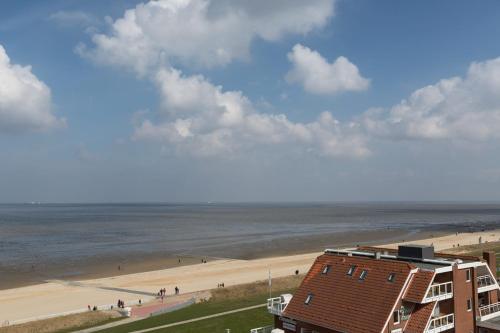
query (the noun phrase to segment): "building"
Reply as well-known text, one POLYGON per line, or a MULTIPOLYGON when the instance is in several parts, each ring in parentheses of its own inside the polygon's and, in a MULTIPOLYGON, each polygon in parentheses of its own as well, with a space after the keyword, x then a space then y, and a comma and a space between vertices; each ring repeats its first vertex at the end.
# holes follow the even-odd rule
POLYGON ((471 256, 435 253, 433 247, 406 245, 397 250, 369 247, 361 247, 355 250, 326 250, 324 254, 317 258, 298 289, 293 296, 286 295, 268 300, 268 309, 275 317, 275 332, 324 333, 381 333, 436 333, 440 332, 475 333, 485 333, 500 332, 500 316, 499 287, 496 277, 496 258, 494 252, 485 252, 482 258, 471 256))

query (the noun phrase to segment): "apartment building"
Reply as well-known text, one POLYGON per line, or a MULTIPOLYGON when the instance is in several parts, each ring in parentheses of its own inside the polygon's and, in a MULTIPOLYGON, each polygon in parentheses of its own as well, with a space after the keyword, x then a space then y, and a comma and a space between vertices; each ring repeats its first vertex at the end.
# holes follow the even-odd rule
POLYGON ((435 253, 433 247, 407 245, 400 246, 398 250, 370 247, 360 247, 355 250, 327 250, 317 258, 294 295, 284 295, 268 300, 268 309, 275 317, 275 332, 324 333, 424 333, 452 332, 463 333, 487 333, 500 332, 500 316, 499 287, 496 275, 496 258, 493 252, 483 252, 483 258, 471 256, 435 253))

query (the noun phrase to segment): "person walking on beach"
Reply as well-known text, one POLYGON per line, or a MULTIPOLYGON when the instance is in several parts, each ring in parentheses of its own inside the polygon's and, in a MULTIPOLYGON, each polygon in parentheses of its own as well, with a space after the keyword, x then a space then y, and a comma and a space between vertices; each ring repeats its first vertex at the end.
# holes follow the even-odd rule
POLYGON ((175 295, 179 295, 179 288, 176 286, 174 290, 175 290, 175 295))

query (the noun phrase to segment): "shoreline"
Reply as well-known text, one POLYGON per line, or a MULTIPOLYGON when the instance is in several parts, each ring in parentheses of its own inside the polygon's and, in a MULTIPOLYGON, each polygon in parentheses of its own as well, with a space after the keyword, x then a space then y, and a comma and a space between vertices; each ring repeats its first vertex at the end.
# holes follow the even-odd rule
MULTIPOLYGON (((93 279, 73 281, 63 280, 55 280, 40 284, 4 290, 0 290, 0 322, 18 323, 53 316, 70 311, 86 311, 87 304, 100 306, 114 304, 117 299, 123 299, 128 305, 137 303, 140 298, 145 303, 155 298, 155 293, 161 288, 166 288, 168 297, 172 297, 174 287, 179 286, 182 294, 204 291, 216 288, 217 284, 222 282, 227 286, 249 283, 268 279, 270 269, 274 278, 294 275, 297 269, 301 274, 307 271, 315 258, 323 252, 322 251, 290 255, 247 260, 237 259, 224 259, 214 260, 204 264, 185 265, 172 268, 93 279)), ((485 242, 499 241, 500 237, 500 229, 478 232, 457 234, 448 232, 443 236, 434 231, 435 238, 423 238, 419 240, 404 240, 419 244, 428 244, 433 243, 437 251, 444 249, 458 242, 462 245, 477 244, 479 236, 485 242)), ((396 247, 399 242, 382 242, 376 244, 386 244, 381 246, 389 246, 396 247)))
POLYGON ((0 291, 15 288, 37 285, 53 280, 76 281, 118 277, 124 275, 154 271, 198 264, 203 260, 208 262, 221 259, 232 260, 250 260, 271 258, 281 256, 297 255, 320 252, 327 248, 333 248, 350 247, 360 245, 372 245, 413 241, 441 236, 457 232, 487 230, 494 230, 493 226, 448 225, 442 226, 438 225, 430 228, 411 230, 400 228, 394 228, 354 231, 339 232, 320 235, 302 235, 280 238, 267 242, 258 241, 241 244, 236 248, 230 249, 231 257, 219 255, 206 255, 183 253, 177 255, 159 252, 140 254, 130 254, 126 257, 106 256, 82 259, 67 263, 58 263, 37 267, 5 268, 0 265, 0 291))
POLYGON ((420 230, 411 231, 410 229, 386 229, 340 232, 321 235, 311 235, 281 238, 268 242, 251 242, 239 245, 237 249, 231 249, 231 257, 214 255, 184 254, 175 255, 161 252, 141 254, 130 254, 126 257, 106 256, 78 260, 68 263, 56 263, 51 265, 37 266, 23 266, 16 269, 0 267, 0 291, 15 288, 37 285, 52 280, 76 281, 116 277, 129 274, 133 274, 198 264, 204 260, 208 262, 221 259, 234 260, 245 260, 262 259, 290 255, 297 255, 323 251, 325 248, 354 246, 359 245, 374 245, 383 243, 418 240, 451 233, 448 229, 420 230))

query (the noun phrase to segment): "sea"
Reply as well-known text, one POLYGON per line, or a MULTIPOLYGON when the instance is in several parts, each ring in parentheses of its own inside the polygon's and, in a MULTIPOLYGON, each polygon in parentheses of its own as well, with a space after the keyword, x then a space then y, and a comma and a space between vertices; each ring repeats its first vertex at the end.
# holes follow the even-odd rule
POLYGON ((249 256, 252 252, 275 242, 296 247, 310 239, 331 235, 350 234, 354 238, 358 232, 370 232, 401 231, 414 234, 423 230, 450 231, 469 231, 500 228, 500 204, 486 203, 240 203, 208 203, 186 204, 147 203, 97 204, 35 204, 0 204, 0 273, 20 266, 62 264, 77 260, 82 261, 108 257, 145 256, 159 253, 172 256, 183 255, 223 257, 249 256), (245 253, 238 250, 245 248, 245 253))

